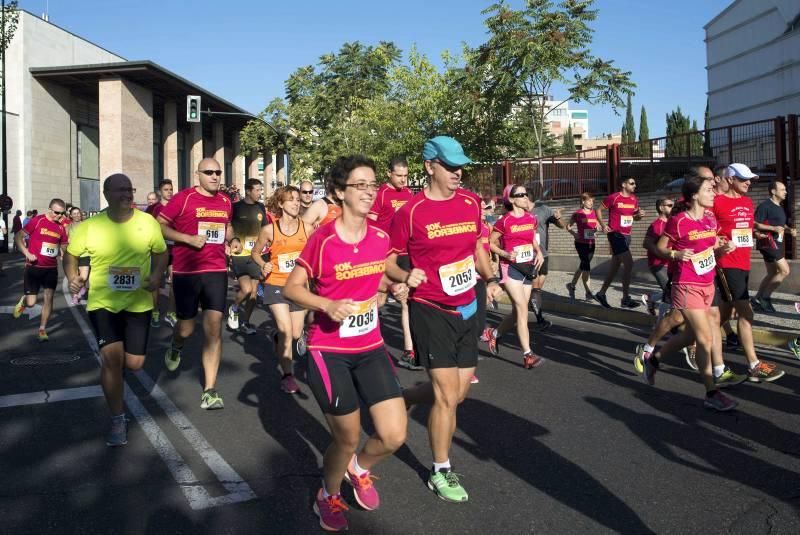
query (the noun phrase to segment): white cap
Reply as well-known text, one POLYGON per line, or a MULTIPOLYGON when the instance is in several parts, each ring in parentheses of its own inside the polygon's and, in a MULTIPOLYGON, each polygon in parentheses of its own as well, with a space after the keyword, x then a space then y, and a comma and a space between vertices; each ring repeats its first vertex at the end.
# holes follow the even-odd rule
POLYGON ((741 180, 749 180, 759 177, 751 171, 749 167, 744 164, 740 163, 733 163, 727 167, 725 173, 725 177, 735 177, 741 180))

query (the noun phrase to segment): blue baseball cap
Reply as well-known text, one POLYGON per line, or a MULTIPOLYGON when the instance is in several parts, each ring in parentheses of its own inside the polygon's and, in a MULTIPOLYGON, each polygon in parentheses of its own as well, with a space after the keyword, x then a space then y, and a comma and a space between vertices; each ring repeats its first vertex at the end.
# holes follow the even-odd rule
POLYGON ((450 166, 457 167, 463 166, 473 162, 465 154, 461 145, 456 139, 448 136, 437 136, 426 141, 424 145, 422 154, 424 160, 439 160, 450 166))

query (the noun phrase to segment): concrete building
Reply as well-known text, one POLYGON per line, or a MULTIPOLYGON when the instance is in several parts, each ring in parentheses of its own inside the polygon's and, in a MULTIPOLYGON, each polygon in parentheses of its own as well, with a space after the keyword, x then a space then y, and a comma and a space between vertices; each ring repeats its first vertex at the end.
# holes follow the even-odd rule
MULTIPOLYGON (((197 163, 204 157, 214 156, 223 167, 226 184, 242 185, 245 177, 260 176, 257 153, 248 158, 239 154, 239 132, 250 117, 249 113, 189 81, 149 61, 130 61, 28 12, 20 11, 19 25, 7 53, 7 128, 9 195, 14 199, 15 209, 45 209, 51 197, 59 197, 88 211, 99 210, 103 205, 100 181, 110 174, 121 171, 130 176, 137 191, 136 200, 141 203, 161 178, 171 178, 181 189, 192 184, 197 163), (234 115, 202 115, 202 123, 187 123, 186 118, 186 95, 201 95, 202 109, 234 115)), ((261 176, 271 176, 271 158, 269 163, 261 176)))
POLYGON ((585 139, 589 137, 589 121, 588 110, 570 110, 568 101, 564 102, 554 100, 551 95, 546 102, 545 106, 549 112, 545 118, 550 133, 557 138, 561 138, 571 125, 573 136, 576 146, 581 144, 581 140, 585 139))
POLYGON ((800 0, 736 0, 705 26, 710 124, 713 128, 772 118, 800 112, 800 0))

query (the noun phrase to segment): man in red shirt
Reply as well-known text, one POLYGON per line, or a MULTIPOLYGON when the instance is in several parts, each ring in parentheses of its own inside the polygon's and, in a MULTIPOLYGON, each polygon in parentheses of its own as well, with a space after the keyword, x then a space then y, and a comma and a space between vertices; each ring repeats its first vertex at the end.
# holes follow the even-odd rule
POLYGON ((234 237, 231 225, 232 209, 230 198, 220 191, 223 170, 214 158, 205 158, 199 163, 196 173, 199 185, 178 192, 162 210, 158 217, 165 240, 175 241, 173 249, 173 288, 176 300, 176 313, 178 320, 171 345, 164 356, 167 370, 174 371, 179 367, 184 343, 194 330, 198 307, 204 310, 203 324, 204 340, 202 351, 202 360, 204 372, 204 390, 201 400, 201 409, 222 409, 225 404, 215 388, 221 358, 223 314, 226 308, 227 286, 227 243, 234 237))
MULTIPOLYGON (((368 215, 374 225, 388 233, 390 232, 392 220, 397 212, 413 198, 413 194, 407 186, 408 174, 408 163, 404 157, 395 157, 390 160, 387 174, 389 181, 381 186, 376 193, 375 201, 368 215)), ((401 307, 401 324, 403 332, 403 353, 396 363, 400 366, 412 370, 419 371, 425 369, 418 365, 414 352, 409 323, 408 308, 407 302, 402 302, 401 307)), ((411 270, 407 255, 398 258, 398 265, 406 270, 411 270)))
POLYGON ((636 187, 636 182, 634 178, 630 177, 622 181, 621 190, 606 197, 596 209, 596 217, 602 227, 602 231, 606 232, 613 256, 608 273, 601 288, 593 297, 606 308, 611 308, 607 301, 605 294, 616 275, 620 264, 623 264, 623 272, 622 285, 623 295, 620 305, 626 308, 636 308, 640 304, 630 298, 629 291, 633 260, 629 249, 633 222, 640 220, 645 216, 645 211, 639 207, 637 198, 634 194, 636 187), (609 211, 608 223, 602 223, 603 219, 602 214, 604 207, 609 211))
POLYGON ((43 288, 44 300, 38 333, 38 341, 47 341, 46 325, 52 312, 54 295, 58 279, 58 259, 64 255, 60 248, 68 243, 67 231, 62 222, 65 218, 66 210, 66 203, 57 197, 50 201, 48 212, 32 218, 15 237, 16 245, 26 258, 24 277, 24 294, 15 307, 13 313, 13 318, 19 318, 27 307, 33 307, 36 303, 39 290, 43 288))
MULTIPOLYGON (((173 182, 169 179, 164 179, 159 182, 159 191, 158 202, 148 206, 145 211, 158 220, 158 216, 173 196, 174 191, 173 182)), ((165 315, 165 320, 173 329, 177 322, 177 318, 175 312, 175 299, 171 284, 172 278, 172 250, 174 243, 170 241, 166 241, 168 252, 167 278, 163 279, 170 286, 168 311, 165 315)), ((151 326, 157 329, 160 325, 160 313, 159 298, 160 290, 153 291, 153 309, 151 321, 151 326)))
POLYGON ((730 187, 726 193, 716 196, 714 201, 713 212, 718 224, 718 233, 727 243, 722 250, 722 254, 717 261, 717 298, 714 304, 719 306, 721 324, 727 322, 735 308, 738 315, 737 329, 739 340, 749 364, 749 380, 753 382, 771 382, 783 376, 784 372, 778 369, 775 364, 758 360, 755 351, 752 330, 753 311, 749 299, 749 276, 751 265, 751 253, 754 243, 754 214, 753 201, 747 196, 752 178, 758 178, 745 164, 735 163, 728 166, 723 177, 730 187))

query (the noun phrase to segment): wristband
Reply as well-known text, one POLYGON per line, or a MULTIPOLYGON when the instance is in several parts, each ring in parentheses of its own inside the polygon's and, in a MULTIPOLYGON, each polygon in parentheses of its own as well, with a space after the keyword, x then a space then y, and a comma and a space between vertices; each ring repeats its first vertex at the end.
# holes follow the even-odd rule
POLYGON ((497 284, 499 282, 497 277, 491 277, 485 280, 487 285, 493 283, 497 284))
POLYGON ((670 253, 670 259, 674 260, 676 256, 676 252, 673 250, 671 250, 670 253))

